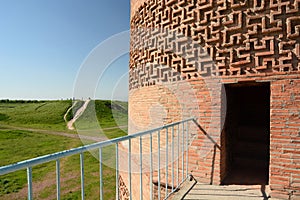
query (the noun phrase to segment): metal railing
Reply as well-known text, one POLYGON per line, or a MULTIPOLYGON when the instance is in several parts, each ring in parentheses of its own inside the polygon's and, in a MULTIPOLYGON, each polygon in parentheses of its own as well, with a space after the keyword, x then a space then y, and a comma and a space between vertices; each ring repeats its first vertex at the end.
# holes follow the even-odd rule
POLYGON ((143 199, 144 188, 143 185, 143 160, 143 137, 148 136, 147 140, 150 148, 150 154, 149 158, 150 166, 150 199, 154 199, 154 193, 153 180, 154 172, 157 172, 157 199, 166 199, 177 190, 185 180, 189 177, 188 152, 190 135, 188 127, 190 122, 197 122, 193 117, 182 121, 170 124, 150 130, 126 136, 105 141, 88 145, 73 149, 52 154, 24 161, 14 164, 0 167, 0 175, 3 175, 21 170, 27 169, 28 197, 29 200, 33 200, 32 168, 35 166, 53 161, 56 161, 56 191, 58 200, 61 199, 60 160, 66 157, 74 155, 80 155, 81 188, 81 199, 85 200, 84 167, 84 153, 93 150, 99 150, 99 170, 100 174, 99 178, 100 186, 100 192, 99 196, 101 200, 104 200, 103 185, 103 169, 102 165, 103 157, 102 152, 103 148, 113 144, 115 145, 116 157, 116 199, 120 199, 119 182, 119 157, 120 143, 128 141, 128 183, 129 199, 133 199, 132 194, 132 139, 139 139, 139 163, 140 199, 143 199), (157 149, 157 169, 154 169, 154 154, 153 149, 157 149), (161 137, 165 135, 165 152, 162 151, 161 146, 162 144, 161 137), (162 183, 161 174, 163 168, 165 172, 165 184, 163 185, 162 183), (157 148, 154 148, 153 140, 153 136, 157 137, 157 148), (165 166, 162 166, 162 155, 165 160, 165 166), (169 146, 171 146, 171 159, 170 157, 169 146), (166 190, 163 198, 162 189, 166 190), (176 133, 177 137, 173 137, 176 133), (169 170, 171 174, 169 178, 169 170), (176 180, 177 185, 174 184, 176 180), (166 153, 163 156, 162 153, 166 153), (169 179, 171 176, 171 182, 169 179))

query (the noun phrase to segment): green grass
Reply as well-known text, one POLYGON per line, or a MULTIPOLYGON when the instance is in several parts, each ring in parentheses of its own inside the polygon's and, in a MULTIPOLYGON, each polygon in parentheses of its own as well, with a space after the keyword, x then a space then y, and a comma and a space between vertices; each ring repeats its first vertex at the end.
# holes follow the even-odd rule
MULTIPOLYGON (((66 131, 66 125, 63 119, 64 114, 72 104, 72 101, 19 102, 0 102, 0 166, 15 163, 24 160, 76 147, 81 146, 82 142, 78 139, 74 139, 55 135, 50 135, 36 131, 27 131, 28 128, 48 130, 51 131, 66 131)), ((92 120, 91 114, 93 113, 92 109, 94 104, 97 121, 103 128, 110 127, 114 127, 118 125, 127 125, 127 102, 114 102, 110 105, 110 101, 92 101, 89 107, 82 117, 80 121, 83 125, 88 127, 89 120, 92 120), (114 115, 117 120, 113 120, 114 115)), ((62 199, 80 199, 80 170, 79 155, 75 155, 61 160, 61 185, 62 199)), ((56 190, 55 185, 55 162, 51 162, 33 167, 34 195, 35 199, 55 199, 56 190)), ((26 169, 17 172, 2 176, 0 176, 0 199, 26 199, 27 189, 26 169)), ((91 153, 85 153, 85 181, 86 195, 87 199, 99 199, 99 170, 98 151, 91 153)), ((103 149, 104 167, 103 179, 105 182, 104 191, 105 199, 115 199, 115 170, 109 167, 115 165, 115 146, 109 146, 103 149)), ((104 134, 109 138, 114 138, 126 135, 126 133, 116 127, 115 129, 104 130, 104 134)))
MULTIPOLYGON (((24 103, 16 102, 12 102, 4 103, 0 101, 0 124, 13 126, 48 130, 63 131, 68 131, 65 122, 63 118, 66 112, 72 105, 72 101, 46 101, 40 102, 36 101, 24 103)), ((127 115, 128 111, 128 102, 98 100, 94 101, 91 101, 86 110, 76 123, 79 129, 99 128, 99 124, 103 128, 122 126, 127 125, 128 117, 127 115)), ((73 118, 73 113, 77 111, 84 102, 80 100, 67 116, 68 121, 73 118)))
POLYGON ((21 103, 0 103, 0 124, 12 125, 13 126, 44 129, 55 130, 66 130, 66 125, 64 119, 63 120, 64 115, 68 109, 72 105, 72 101, 49 101, 45 102, 21 103))
MULTIPOLYGON (((20 131, 6 130, 0 129, 0 153, 1 166, 4 165, 14 163, 22 160, 63 150, 82 145, 81 141, 64 137, 34 133, 27 131, 20 131)), ((62 160, 61 163, 62 185, 62 199, 78 199, 80 196, 80 170, 79 155, 75 155, 62 160)), ((34 195, 36 199, 49 199, 55 192, 55 162, 50 162, 50 163, 39 165, 33 168, 33 174, 34 186, 41 185, 46 185, 41 191, 35 191, 34 195)), ((97 152, 93 152, 93 155, 89 153, 85 153, 85 174, 86 196, 90 199, 97 199, 99 195, 99 164, 97 152)), ((26 187, 26 170, 22 170, 17 172, 2 176, 0 176, 0 199, 12 199, 12 193, 20 192, 22 189, 26 187)), ((106 199, 115 199, 115 170, 107 166, 104 166, 104 172, 105 188, 106 199)), ((114 165, 114 146, 110 146, 103 149, 103 157, 105 162, 110 166, 114 165)), ((26 199, 26 193, 22 194, 18 194, 15 199, 26 199)))
MULTIPOLYGON (((28 131, 12 130, 0 129, 0 152, 1 150, 0 159, 0 164, 1 166, 32 158, 52 153, 70 148, 70 140, 73 144, 73 140, 66 137, 57 136, 44 134, 35 133, 28 131), (10 156, 7 155, 14 155, 10 156)), ((79 143, 76 145, 74 146, 79 146, 79 143)))
MULTIPOLYGON (((76 146, 80 146, 80 141, 64 137, 42 134, 35 133, 27 131, 12 130, 0 129, 0 166, 2 166, 18 162, 24 160, 64 150, 76 146)), ((26 174, 24 170, 22 170, 17 172, 2 176, 0 180, 0 197, 6 194, 19 191, 21 189, 26 185, 26 174)), ((34 168, 34 179, 45 177, 44 176, 55 169, 53 165, 45 164, 34 168)))

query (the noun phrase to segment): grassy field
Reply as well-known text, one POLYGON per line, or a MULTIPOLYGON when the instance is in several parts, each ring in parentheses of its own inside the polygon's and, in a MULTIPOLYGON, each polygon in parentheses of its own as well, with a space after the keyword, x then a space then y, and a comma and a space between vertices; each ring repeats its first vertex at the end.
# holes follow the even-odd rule
MULTIPOLYGON (((27 130, 30 129, 41 129, 51 131, 64 131, 73 134, 77 132, 66 131, 66 125, 63 119, 64 114, 73 103, 70 101, 50 101, 48 102, 20 103, 16 102, 12 103, 0 103, 0 166, 10 164, 27 159, 76 147, 81 146, 82 142, 79 139, 27 130)), ((79 155, 75 155, 61 160, 61 177, 62 199, 80 199, 80 170, 79 155)), ((55 199, 55 163, 51 162, 33 168, 34 192, 35 199, 55 199)), ((114 102, 111 104, 107 101, 93 101, 96 109, 96 117, 101 125, 101 127, 115 127, 118 123, 113 120, 112 116, 118 116, 117 121, 126 125, 127 119, 127 103, 119 102, 114 102)), ((8 175, 0 176, 0 199, 26 199, 27 192, 26 181, 26 171, 22 170, 8 175)), ((87 199, 99 199, 99 162, 97 158, 97 151, 92 154, 88 153, 85 154, 85 177, 86 195, 87 199)), ((115 199, 115 170, 104 165, 104 175, 103 179, 105 180, 104 191, 105 199, 115 199)), ((105 163, 114 166, 114 146, 109 146, 103 150, 103 155, 105 163)), ((104 130, 104 134, 109 138, 124 136, 126 133, 118 128, 112 129, 104 130)), ((85 126, 90 119, 92 105, 81 118, 82 122, 85 126)))
MULTIPOLYGON (((44 101, 40 102, 29 103, 7 102, 6 103, 0 102, 0 124, 18 127, 32 128, 59 131, 68 131, 64 120, 64 116, 67 111, 72 105, 72 101, 44 101)), ((97 100, 95 101, 91 101, 86 110, 78 120, 77 124, 79 128, 84 129, 96 128, 100 126, 103 128, 122 126, 126 126, 128 119, 127 112, 128 114, 127 102, 113 101, 97 100)), ((76 112, 83 103, 82 101, 79 101, 73 109, 76 112)), ((69 112, 66 119, 71 120, 74 112, 69 112)))
POLYGON ((0 124, 4 124, 9 125, 20 127, 33 128, 53 130, 62 130, 67 131, 66 127, 65 122, 63 118, 66 111, 72 106, 72 101, 43 101, 41 102, 28 103, 12 102, 4 103, 0 103, 0 124))

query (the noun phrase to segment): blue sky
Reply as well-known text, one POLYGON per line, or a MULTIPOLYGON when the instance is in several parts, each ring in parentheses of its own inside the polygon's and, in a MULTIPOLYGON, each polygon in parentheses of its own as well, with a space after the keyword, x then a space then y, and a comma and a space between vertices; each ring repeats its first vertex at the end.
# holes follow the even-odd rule
MULTIPOLYGON (((130 12, 130 5, 129 0, 0 0, 0 99, 52 99, 71 98, 73 94, 74 84, 81 65, 92 50, 99 44, 113 35, 121 32, 129 30, 130 12)), ((110 99, 111 95, 110 91, 114 88, 120 77, 128 72, 128 54, 113 62, 108 71, 107 77, 103 79, 108 81, 100 81, 101 87, 101 92, 97 91, 95 97, 101 99, 110 99)), ((116 99, 127 100, 128 84, 121 84, 123 92, 113 96, 116 99)), ((128 80, 124 75, 123 82, 128 80)))

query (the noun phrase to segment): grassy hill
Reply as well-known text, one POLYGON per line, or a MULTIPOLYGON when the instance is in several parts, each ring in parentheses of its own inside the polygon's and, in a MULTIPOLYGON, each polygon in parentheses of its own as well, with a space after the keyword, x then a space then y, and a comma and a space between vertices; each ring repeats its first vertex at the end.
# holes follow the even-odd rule
MULTIPOLYGON (((76 132, 68 131, 65 122, 63 118, 66 112, 72 105, 72 101, 10 101, 0 102, 0 166, 10 164, 27 159, 72 148, 81 146, 82 142, 78 138, 66 137, 59 135, 55 135, 56 132, 67 132, 69 135, 76 134, 76 132), (48 132, 53 134, 46 134, 48 132)), ((103 129, 103 133, 109 138, 124 136, 126 133, 118 128, 117 125, 127 125, 127 103, 123 102, 97 101, 91 102, 86 111, 81 117, 78 123, 85 127, 90 127, 94 128, 95 123, 99 123, 103 129), (116 127, 116 128, 104 130, 109 127, 116 127), (93 118, 94 113, 97 120, 93 118)), ((62 188, 62 199, 79 199, 80 195, 80 176, 79 157, 77 155, 61 160, 62 188)), ((34 195, 35 199, 55 199, 55 162, 37 166, 33 169, 34 189, 34 195)), ((24 170, 18 172, 2 176, 0 176, 0 199, 26 199, 26 171, 24 170)), ((85 160, 86 169, 85 173, 86 195, 89 199, 97 199, 99 195, 99 164, 97 159, 91 153, 85 153, 85 160)), ((105 193, 105 199, 115 199, 115 170, 107 166, 104 166, 105 193)), ((114 146, 109 146, 103 150, 105 162, 114 165, 114 146)), ((68 118, 71 119, 74 114, 69 114, 68 118)), ((79 105, 74 109, 79 109, 79 105)))
MULTIPOLYGON (((0 100, 0 125, 9 125, 18 127, 37 128, 39 129, 67 131, 66 124, 64 120, 64 116, 67 111, 72 105, 72 101, 19 101, 1 102, 0 100)), ((102 100, 94 100, 96 101, 91 101, 86 110, 77 122, 79 128, 83 129, 96 128, 100 126, 103 128, 122 126, 126 126, 128 119, 128 103, 126 102, 102 100)), ((84 104, 80 100, 73 109, 73 111, 68 113, 67 117, 68 121, 72 119, 75 112, 84 104)))
POLYGON ((72 106, 72 101, 28 101, 30 102, 22 101, 10 101, 8 102, 0 102, 0 125, 3 124, 21 127, 26 127, 43 129, 60 130, 66 130, 65 122, 63 118, 66 111, 72 106))

